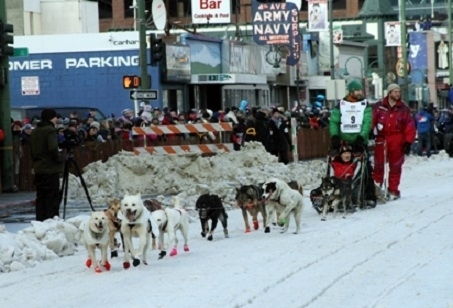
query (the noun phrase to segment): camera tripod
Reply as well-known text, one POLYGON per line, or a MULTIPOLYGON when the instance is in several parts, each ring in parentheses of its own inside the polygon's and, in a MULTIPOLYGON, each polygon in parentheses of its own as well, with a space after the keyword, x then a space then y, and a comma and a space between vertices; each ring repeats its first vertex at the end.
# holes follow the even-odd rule
POLYGON ((65 219, 67 200, 69 171, 70 165, 74 166, 77 173, 76 176, 78 176, 83 187, 88 201, 90 205, 92 211, 95 211, 84 179, 76 162, 74 159, 73 149, 67 149, 67 153, 65 159, 62 186, 60 190, 60 200, 59 205, 62 201, 64 202, 63 211, 63 219, 65 219))

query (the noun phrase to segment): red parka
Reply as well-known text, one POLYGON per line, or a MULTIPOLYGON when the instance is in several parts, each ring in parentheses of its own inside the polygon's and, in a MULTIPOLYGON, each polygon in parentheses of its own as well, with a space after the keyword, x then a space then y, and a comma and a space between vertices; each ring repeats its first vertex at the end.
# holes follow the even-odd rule
POLYGON ((375 143, 375 163, 373 175, 374 180, 379 184, 383 183, 385 161, 389 162, 389 176, 388 191, 398 195, 400 190, 398 190, 404 158, 404 143, 414 143, 416 132, 415 124, 410 109, 402 100, 398 100, 392 108, 388 101, 388 96, 381 101, 376 103, 373 108, 372 128, 376 136, 375 143))

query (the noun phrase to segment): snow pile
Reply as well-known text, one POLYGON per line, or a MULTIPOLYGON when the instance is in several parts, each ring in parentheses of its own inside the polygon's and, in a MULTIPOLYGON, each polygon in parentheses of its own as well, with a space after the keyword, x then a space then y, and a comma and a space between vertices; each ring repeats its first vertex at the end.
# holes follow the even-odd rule
POLYGON ((32 221, 31 226, 24 229, 15 234, 7 232, 4 225, 0 225, 0 272, 4 272, 15 271, 38 264, 43 261, 55 259, 62 256, 73 255, 77 249, 75 237, 77 232, 76 226, 72 223, 58 220, 49 219, 43 222, 32 221))
MULTIPOLYGON (((277 157, 266 152, 260 143, 250 142, 240 151, 219 154, 211 157, 203 157, 199 154, 191 153, 180 155, 152 155, 142 154, 137 156, 130 152, 122 152, 112 157, 105 163, 99 161, 89 164, 83 171, 83 176, 94 204, 105 204, 111 198, 116 197, 121 198, 127 192, 132 194, 153 195, 163 194, 168 195, 180 194, 186 201, 186 205, 192 205, 200 194, 208 192, 220 195, 225 202, 232 203, 235 195, 235 188, 244 185, 256 184, 264 182, 270 177, 277 177, 286 181, 297 180, 304 186, 306 193, 309 188, 319 185, 321 176, 325 173, 326 166, 324 161, 309 161, 296 164, 284 165, 277 162, 277 157)), ((73 199, 86 195, 77 177, 71 176, 69 180, 68 198, 73 199)))

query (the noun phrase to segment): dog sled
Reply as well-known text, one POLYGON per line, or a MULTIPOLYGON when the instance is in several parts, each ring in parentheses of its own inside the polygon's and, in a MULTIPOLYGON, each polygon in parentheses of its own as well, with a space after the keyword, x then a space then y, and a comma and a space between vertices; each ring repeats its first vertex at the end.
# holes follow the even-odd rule
MULTIPOLYGON (((333 189, 337 189, 337 194, 339 190, 343 194, 347 194, 347 200, 350 200, 350 204, 346 204, 347 211, 354 212, 357 207, 361 209, 371 206, 367 204, 365 189, 366 190, 368 153, 364 149, 360 151, 353 151, 351 146, 352 159, 351 163, 346 166, 343 170, 340 170, 340 176, 335 176, 336 162, 340 161, 341 152, 335 151, 329 152, 327 156, 327 166, 326 175, 322 178, 321 185, 310 192, 310 198, 313 207, 318 214, 322 214, 325 202, 328 202, 329 206, 331 205, 334 199, 333 193, 333 189), (346 172, 350 176, 345 176, 346 172), (325 187, 329 185, 331 187, 325 187)), ((339 211, 342 211, 343 206, 339 206, 339 211)), ((333 212, 333 207, 328 210, 333 212)))

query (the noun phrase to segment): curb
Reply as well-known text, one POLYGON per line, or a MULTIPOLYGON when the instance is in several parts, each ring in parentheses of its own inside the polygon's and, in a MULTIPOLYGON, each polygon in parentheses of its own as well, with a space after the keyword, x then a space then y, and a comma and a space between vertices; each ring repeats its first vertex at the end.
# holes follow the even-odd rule
POLYGON ((0 205, 0 209, 4 209, 18 207, 31 206, 35 206, 36 203, 34 198, 29 200, 23 200, 12 202, 7 203, 3 204, 0 205))

